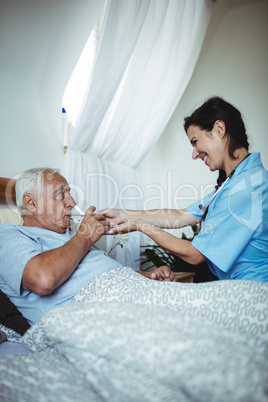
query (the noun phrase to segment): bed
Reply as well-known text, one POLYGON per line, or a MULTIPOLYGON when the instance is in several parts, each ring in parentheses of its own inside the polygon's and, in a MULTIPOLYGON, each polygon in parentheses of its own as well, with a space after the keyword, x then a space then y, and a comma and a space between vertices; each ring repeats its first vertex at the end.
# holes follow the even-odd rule
POLYGON ((204 283, 167 283, 152 281, 126 267, 112 270, 97 277, 78 292, 70 305, 57 307, 44 315, 41 320, 21 334, 8 327, 0 327, 7 339, 6 346, 12 343, 25 351, 0 358, 0 392, 2 401, 112 401, 116 402, 137 401, 267 401, 268 395, 268 284, 255 281, 219 281, 204 283))

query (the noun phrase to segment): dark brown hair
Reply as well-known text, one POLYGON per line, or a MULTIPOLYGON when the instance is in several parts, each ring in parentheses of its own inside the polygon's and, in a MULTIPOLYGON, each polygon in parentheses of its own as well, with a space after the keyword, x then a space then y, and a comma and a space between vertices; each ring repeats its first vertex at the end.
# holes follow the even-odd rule
MULTIPOLYGON (((194 125, 199 127, 203 130, 210 131, 213 129, 214 124, 217 120, 221 120, 225 123, 226 131, 229 143, 228 146, 229 156, 234 159, 234 151, 239 148, 243 147, 248 150, 249 148, 248 138, 243 120, 240 111, 220 97, 213 97, 209 99, 189 116, 184 119, 184 128, 187 134, 188 126, 194 125)), ((226 179, 226 175, 224 171, 220 170, 217 182, 218 186, 226 179)))

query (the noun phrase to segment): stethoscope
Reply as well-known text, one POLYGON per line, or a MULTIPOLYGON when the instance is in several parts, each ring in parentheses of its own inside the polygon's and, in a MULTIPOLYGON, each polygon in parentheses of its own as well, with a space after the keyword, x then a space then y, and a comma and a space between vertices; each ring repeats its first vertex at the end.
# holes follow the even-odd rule
POLYGON ((212 196, 207 202, 205 205, 200 204, 199 207, 199 208, 201 211, 205 211, 207 207, 208 207, 225 185, 230 179, 233 175, 235 171, 235 168, 221 185, 215 192, 212 196))
POLYGON ((207 202, 205 205, 200 204, 199 207, 199 208, 201 211, 205 211, 206 209, 215 198, 220 191, 230 179, 233 175, 239 164, 240 165, 250 154, 249 152, 240 162, 236 167, 230 174, 217 190, 215 192, 212 196, 207 202))

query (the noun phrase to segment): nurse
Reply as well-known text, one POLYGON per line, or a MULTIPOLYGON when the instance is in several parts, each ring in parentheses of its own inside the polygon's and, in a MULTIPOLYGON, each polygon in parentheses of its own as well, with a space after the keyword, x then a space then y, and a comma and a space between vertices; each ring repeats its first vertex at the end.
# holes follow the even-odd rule
POLYGON ((184 120, 184 127, 193 149, 192 159, 201 159, 211 171, 219 171, 216 189, 204 199, 194 203, 186 209, 174 210, 167 209, 142 211, 107 209, 100 212, 110 220, 111 228, 110 233, 124 233, 132 231, 140 231, 144 233, 160 245, 189 263, 195 265, 206 260, 212 272, 220 279, 238 279, 268 281, 268 173, 264 168, 261 162, 259 153, 250 154, 248 140, 243 120, 239 111, 223 99, 216 96, 208 100, 184 120), (161 229, 177 228, 200 223, 200 231, 191 242, 176 237, 161 229))

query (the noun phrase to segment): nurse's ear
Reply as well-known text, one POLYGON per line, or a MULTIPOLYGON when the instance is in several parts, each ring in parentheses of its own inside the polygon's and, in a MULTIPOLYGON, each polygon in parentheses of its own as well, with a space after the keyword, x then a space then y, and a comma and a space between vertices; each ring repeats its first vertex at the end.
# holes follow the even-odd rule
POLYGON ((213 127, 212 131, 215 135, 216 134, 222 138, 225 136, 226 132, 226 127, 224 121, 220 120, 216 120, 213 127))

